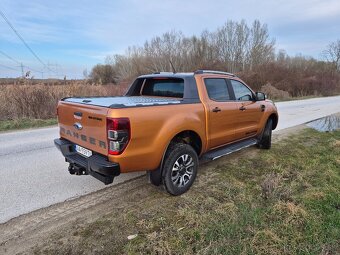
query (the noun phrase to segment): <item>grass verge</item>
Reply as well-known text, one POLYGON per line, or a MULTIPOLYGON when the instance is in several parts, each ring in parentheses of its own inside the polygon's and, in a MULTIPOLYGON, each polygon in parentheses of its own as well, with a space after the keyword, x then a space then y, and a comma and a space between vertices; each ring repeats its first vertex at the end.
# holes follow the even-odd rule
POLYGON ((22 129, 35 128, 49 126, 55 125, 58 123, 56 118, 50 119, 32 119, 24 118, 26 119, 8 120, 4 121, 0 121, 0 131, 5 131, 22 129))
POLYGON ((258 150, 253 148, 208 164, 202 167, 194 185, 189 192, 179 197, 172 197, 153 188, 146 192, 131 188, 125 199, 126 203, 110 207, 98 219, 88 223, 80 219, 70 225, 68 229, 60 231, 32 250, 36 254, 340 254, 340 132, 322 133, 308 129, 297 135, 292 136, 273 145, 272 150, 258 150), (128 240, 127 236, 137 234, 136 238, 128 240))

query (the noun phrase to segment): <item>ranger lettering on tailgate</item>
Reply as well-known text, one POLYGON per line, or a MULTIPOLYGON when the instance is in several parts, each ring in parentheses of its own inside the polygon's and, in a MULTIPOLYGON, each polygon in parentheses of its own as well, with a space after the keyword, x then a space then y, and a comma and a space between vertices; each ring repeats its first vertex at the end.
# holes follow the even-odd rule
POLYGON ((98 146, 106 150, 106 143, 103 141, 98 140, 92 137, 89 137, 85 135, 77 133, 77 132, 66 129, 62 127, 61 126, 60 131, 61 133, 66 135, 72 137, 79 139, 85 142, 89 142, 91 144, 96 145, 100 145, 98 146))

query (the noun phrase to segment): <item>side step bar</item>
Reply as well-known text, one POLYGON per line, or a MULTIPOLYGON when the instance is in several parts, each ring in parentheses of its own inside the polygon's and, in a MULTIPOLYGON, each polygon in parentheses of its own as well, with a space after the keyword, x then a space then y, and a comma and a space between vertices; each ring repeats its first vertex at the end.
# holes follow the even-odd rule
POLYGON ((243 141, 238 142, 228 145, 212 150, 203 155, 202 159, 200 159, 204 162, 214 160, 226 155, 227 155, 240 150, 257 144, 258 143, 257 139, 253 138, 249 138, 251 139, 241 140, 243 141))

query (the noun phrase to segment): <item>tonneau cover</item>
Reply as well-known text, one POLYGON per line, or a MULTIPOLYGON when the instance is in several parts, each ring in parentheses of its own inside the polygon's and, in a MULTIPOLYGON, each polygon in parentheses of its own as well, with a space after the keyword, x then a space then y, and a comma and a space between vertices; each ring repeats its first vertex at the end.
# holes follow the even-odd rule
POLYGON ((72 97, 63 99, 62 101, 90 105, 112 108, 121 108, 141 106, 161 105, 174 104, 180 104, 181 100, 176 98, 158 97, 136 96, 124 96, 122 97, 72 97))

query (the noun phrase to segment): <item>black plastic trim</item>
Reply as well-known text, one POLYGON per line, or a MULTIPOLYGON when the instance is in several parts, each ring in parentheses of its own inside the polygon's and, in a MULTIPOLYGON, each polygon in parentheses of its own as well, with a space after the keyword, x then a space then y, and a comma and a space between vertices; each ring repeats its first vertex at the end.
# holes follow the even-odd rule
POLYGON ((65 158, 65 160, 71 164, 74 164, 85 169, 87 174, 89 174, 106 184, 112 183, 114 177, 120 175, 120 167, 118 163, 108 161, 106 157, 99 154, 94 154, 88 158, 83 157, 73 150, 75 144, 65 139, 59 138, 54 140, 55 145, 65 158))

